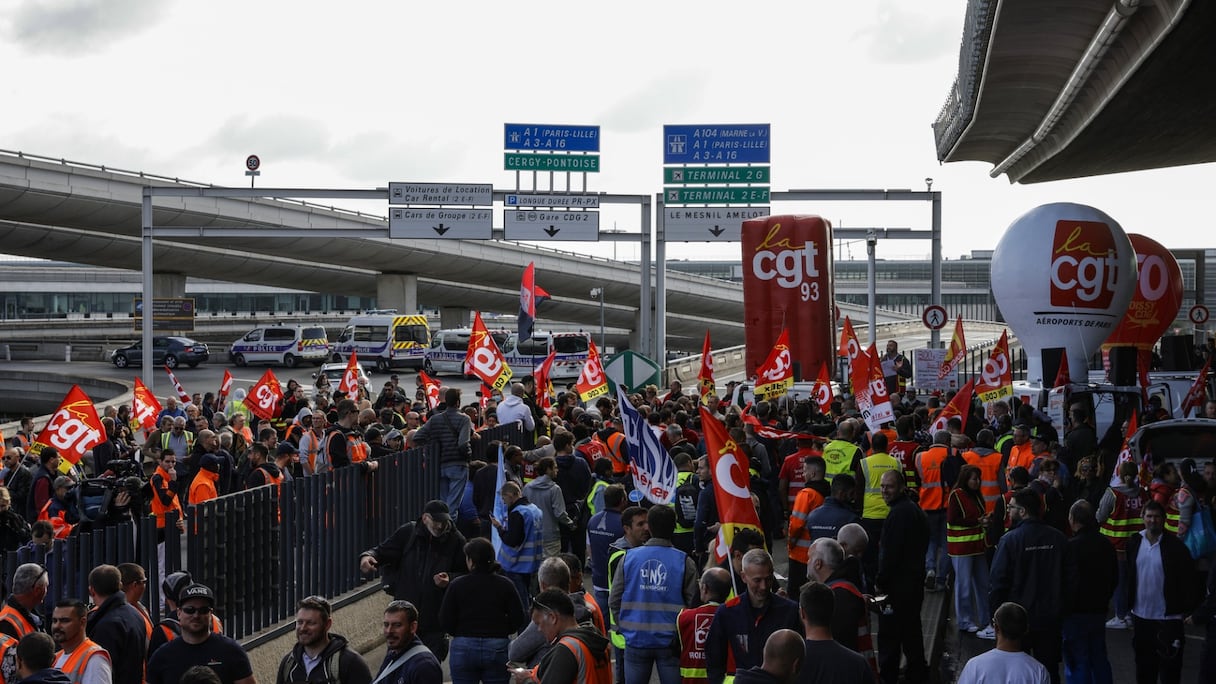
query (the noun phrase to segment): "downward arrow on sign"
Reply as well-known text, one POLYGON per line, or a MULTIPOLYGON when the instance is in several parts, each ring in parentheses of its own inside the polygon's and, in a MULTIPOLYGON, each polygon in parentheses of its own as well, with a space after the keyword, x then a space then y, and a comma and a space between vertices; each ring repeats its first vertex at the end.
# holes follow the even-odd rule
POLYGON ((450 230, 450 226, 445 227, 442 223, 437 226, 433 226, 433 230, 441 236, 450 230))
POLYGON ((562 229, 556 228, 551 224, 547 229, 544 229, 544 232, 548 234, 550 237, 554 237, 562 229))
POLYGON ((708 231, 716 237, 720 236, 726 230, 716 225, 708 231))

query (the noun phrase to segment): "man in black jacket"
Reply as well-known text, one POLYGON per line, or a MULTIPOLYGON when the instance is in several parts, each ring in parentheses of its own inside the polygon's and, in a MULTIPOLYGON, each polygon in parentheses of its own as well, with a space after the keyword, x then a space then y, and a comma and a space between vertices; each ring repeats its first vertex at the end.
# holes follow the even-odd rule
POLYGON ((1042 498, 1032 489, 1028 487, 1015 493, 1009 509, 1016 526, 1000 539, 990 573, 990 606, 999 606, 1010 600, 1024 607, 1029 615, 1029 630, 1023 640, 1024 649, 1047 668, 1053 683, 1060 682, 1059 666, 1062 656, 1062 614, 1064 597, 1075 594, 1077 579, 1074 566, 1066 552, 1067 540, 1063 533, 1044 522, 1042 498))
POLYGON ((296 617, 297 643, 281 661, 275 684, 309 683, 324 684, 369 684, 372 678, 368 665, 358 653, 348 645, 346 638, 330 631, 332 627, 332 608, 329 601, 319 596, 309 596, 299 602, 296 617), (310 661, 314 664, 310 669, 306 661, 310 661))
POLYGON ((1104 623, 1110 600, 1118 584, 1117 556, 1113 546, 1099 531, 1093 507, 1087 500, 1077 500, 1069 510, 1069 522, 1074 535, 1067 543, 1066 552, 1080 577, 1086 578, 1068 598, 1069 602, 1063 622, 1063 653, 1067 681, 1112 681, 1113 674, 1106 650, 1106 633, 1104 623))
POLYGON ((1159 502, 1151 501, 1141 509, 1145 530, 1126 539, 1126 584, 1134 627, 1133 646, 1135 654, 1137 683, 1156 682, 1158 671, 1163 684, 1180 682, 1186 638, 1182 621, 1194 606, 1194 562, 1184 543, 1164 531, 1165 509, 1159 502), (1140 593, 1137 589, 1141 581, 1148 586, 1160 587, 1159 591, 1140 593))
POLYGON ((433 500, 427 503, 419 521, 406 523, 380 544, 360 555, 360 569, 366 575, 383 565, 382 580, 386 590, 397 600, 407 600, 419 609, 419 637, 442 663, 448 652, 447 640, 439 625, 439 610, 447 587, 451 580, 468 571, 463 548, 467 540, 454 528, 447 505, 443 501, 433 500))
POLYGON ((928 673, 921 622, 925 575, 924 561, 929 545, 929 524, 925 512, 906 496, 903 472, 889 471, 881 475, 880 486, 881 494, 890 508, 880 539, 880 566, 876 580, 877 590, 888 595, 888 603, 880 617, 878 649, 881 680, 887 684, 895 684, 899 678, 901 650, 907 660, 906 681, 926 681, 928 673))
POLYGON ((86 635, 111 654, 113 684, 139 684, 143 681, 147 644, 147 636, 145 624, 139 612, 127 602, 121 588, 121 574, 118 568, 112 565, 100 565, 89 573, 89 592, 96 609, 88 615, 86 635))

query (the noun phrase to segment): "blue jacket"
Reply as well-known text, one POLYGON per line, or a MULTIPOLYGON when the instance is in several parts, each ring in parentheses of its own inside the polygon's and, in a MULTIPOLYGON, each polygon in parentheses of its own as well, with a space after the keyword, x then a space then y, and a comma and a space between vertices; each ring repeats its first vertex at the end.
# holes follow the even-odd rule
POLYGON ((854 510, 847 507, 834 497, 827 497, 823 504, 809 514, 806 521, 806 526, 812 542, 825 537, 835 539, 840 528, 849 523, 860 523, 860 519, 854 510))
POLYGON ((138 610, 127 602, 122 592, 117 592, 109 597, 95 610, 87 616, 86 635, 111 654, 113 684, 140 684, 143 680, 147 646, 145 624, 138 610))
MULTIPOLYGON (((394 671, 381 684, 440 684, 444 681, 443 672, 438 660, 429 650, 416 655, 394 671)), ((387 652, 384 660, 377 672, 377 678, 380 672, 391 664, 397 656, 422 643, 416 635, 413 640, 404 645, 402 650, 397 652, 387 652)))
POLYGON ((587 532, 589 541, 590 559, 589 563, 591 567, 593 586, 596 590, 607 591, 609 585, 608 560, 612 552, 609 547, 617 539, 623 536, 623 530, 620 511, 604 510, 594 515, 588 523, 587 532))
POLYGON ((707 670, 709 684, 720 684, 727 673, 728 652, 733 654, 736 672, 763 664, 763 650, 768 637, 780 629, 791 629, 799 633, 803 632, 798 603, 776 595, 770 596, 768 605, 761 611, 752 607, 748 596, 744 594, 729 600, 716 612, 706 640, 707 670))

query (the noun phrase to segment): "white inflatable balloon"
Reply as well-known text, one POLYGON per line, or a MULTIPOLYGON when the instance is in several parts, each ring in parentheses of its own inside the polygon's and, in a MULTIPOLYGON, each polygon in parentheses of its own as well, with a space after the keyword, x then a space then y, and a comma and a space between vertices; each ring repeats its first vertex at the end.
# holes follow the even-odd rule
POLYGON ((1056 379, 1043 377, 1042 349, 1065 347, 1072 379, 1085 382, 1089 359, 1123 317, 1135 290, 1137 275, 1136 255, 1129 239, 1117 221, 1096 208, 1067 202, 1038 206, 1015 220, 1008 228, 993 253, 991 272, 993 295, 1002 314, 1027 353, 1027 380, 1049 385, 1056 379))

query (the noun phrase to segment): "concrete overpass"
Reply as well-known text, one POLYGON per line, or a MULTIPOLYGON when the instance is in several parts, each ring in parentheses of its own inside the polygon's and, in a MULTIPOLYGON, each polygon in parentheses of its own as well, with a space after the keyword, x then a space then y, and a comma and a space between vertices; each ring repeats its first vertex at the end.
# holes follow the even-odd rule
MULTIPOLYGON (((307 237, 295 240, 259 238, 225 239, 199 238, 156 239, 154 251, 157 296, 181 295, 185 275, 314 291, 332 287, 359 296, 379 295, 390 303, 409 287, 416 287, 416 305, 510 313, 517 310, 520 274, 528 262, 536 262, 539 283, 554 297, 543 309, 543 317, 599 328, 601 305, 587 296, 591 287, 605 288, 604 319, 608 327, 637 331, 642 269, 637 265, 501 241, 392 240, 361 237, 307 237)), ((142 187, 208 187, 145 174, 0 151, 0 243, 6 253, 139 270, 142 187)), ((158 198, 154 204, 154 226, 222 226, 365 229, 386 227, 386 218, 292 201, 192 197, 158 198)), ((686 274, 666 274, 667 332, 673 348, 694 348, 709 328, 717 345, 733 346, 744 342, 742 292, 740 285, 686 274)))
POLYGON ((989 161, 993 178, 1006 173, 1011 182, 1029 183, 1216 161, 1216 101, 1207 85, 1216 69, 1216 53, 1207 42, 1216 26, 1216 3, 1206 0, 1022 0, 1015 2, 970 0, 966 11, 957 79, 934 126, 938 161, 989 161))

